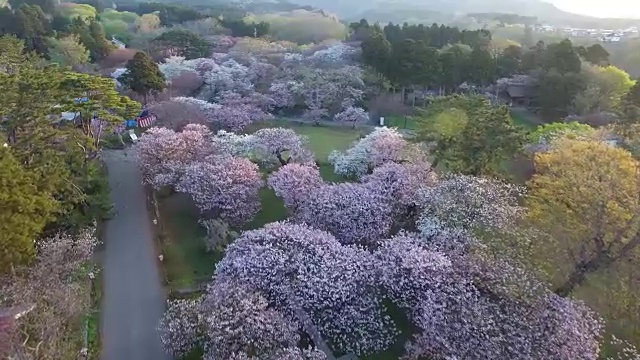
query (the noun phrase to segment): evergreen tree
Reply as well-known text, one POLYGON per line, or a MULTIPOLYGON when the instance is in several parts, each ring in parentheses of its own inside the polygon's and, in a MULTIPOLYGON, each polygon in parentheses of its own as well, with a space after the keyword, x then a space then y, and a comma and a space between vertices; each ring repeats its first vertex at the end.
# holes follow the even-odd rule
POLYGON ((160 50, 168 50, 171 54, 185 57, 187 59, 195 59, 209 56, 211 52, 211 46, 206 40, 199 35, 186 30, 171 30, 166 32, 154 39, 154 43, 162 49, 160 50))
POLYGON ((511 45, 504 50, 497 60, 497 64, 498 68, 497 70, 500 77, 510 77, 520 72, 522 68, 522 59, 523 55, 521 47, 515 45, 511 45))
POLYGON ((70 35, 72 36, 63 37, 59 39, 49 39, 49 56, 51 61, 62 66, 68 66, 74 68, 80 65, 87 64, 89 61, 90 55, 86 47, 79 42, 79 38, 75 35, 70 35))
POLYGON ((145 104, 150 93, 163 91, 166 85, 164 77, 157 65, 149 56, 142 52, 139 52, 134 55, 133 59, 129 60, 126 67, 128 71, 122 75, 119 80, 125 85, 135 92, 143 96, 145 104))
POLYGON ((18 160, 13 155, 9 147, 0 147, 0 154, 0 210, 0 274, 5 272, 32 259, 35 254, 35 240, 48 222, 54 219, 54 213, 57 208, 57 203, 51 194, 42 191, 35 185, 37 177, 23 168, 18 160))
POLYGON ((91 48, 85 44, 89 50, 91 54, 92 61, 96 62, 102 60, 107 56, 113 51, 114 47, 106 38, 105 34, 104 29, 101 23, 94 19, 92 19, 88 26, 89 34, 93 41, 92 48, 91 48))
POLYGON ((363 62, 373 68, 378 72, 388 76, 389 66, 389 62, 391 51, 391 45, 378 25, 375 25, 372 29, 372 34, 363 41, 361 45, 363 62))
POLYGON ((555 69, 562 74, 571 72, 575 73, 579 73, 581 69, 581 61, 576 50, 575 50, 571 41, 566 39, 558 43, 550 44, 544 52, 544 56, 542 64, 545 69, 555 69))
POLYGON ((595 44, 585 49, 587 50, 583 56, 585 60, 595 65, 605 66, 609 64, 609 58, 610 54, 607 51, 603 46, 599 44, 595 44))

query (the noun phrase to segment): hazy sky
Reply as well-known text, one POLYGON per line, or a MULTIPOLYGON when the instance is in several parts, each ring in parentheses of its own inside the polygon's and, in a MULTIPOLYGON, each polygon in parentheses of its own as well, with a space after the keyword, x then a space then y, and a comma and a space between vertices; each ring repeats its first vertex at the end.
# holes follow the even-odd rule
POLYGON ((557 0, 544 0, 553 4, 562 9, 568 11, 592 16, 603 17, 640 18, 640 0, 557 0))

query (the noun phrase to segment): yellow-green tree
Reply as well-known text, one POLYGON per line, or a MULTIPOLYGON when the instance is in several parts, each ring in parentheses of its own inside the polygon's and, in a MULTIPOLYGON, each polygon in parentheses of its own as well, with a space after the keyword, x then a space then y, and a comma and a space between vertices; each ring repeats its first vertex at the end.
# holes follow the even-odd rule
POLYGON ((574 100, 574 107, 577 112, 584 115, 594 113, 605 111, 611 111, 617 108, 620 104, 622 100, 629 92, 635 83, 625 71, 613 66, 603 67, 583 64, 583 72, 586 76, 587 84, 585 88, 574 100))
POLYGON ((567 296, 584 283, 592 274, 609 269, 613 264, 632 258, 640 244, 640 183, 638 175, 638 163, 629 152, 596 140, 575 140, 563 138, 555 141, 550 151, 537 154, 535 158, 536 174, 528 184, 530 189, 526 202, 528 209, 528 218, 533 225, 548 235, 536 243, 534 251, 539 259, 543 259, 546 272, 550 274, 558 294, 567 296))
POLYGON ((452 172, 478 176, 503 176, 503 163, 521 151, 525 138, 524 133, 514 125, 509 115, 509 110, 505 107, 493 107, 487 99, 481 96, 448 96, 433 101, 429 106, 418 118, 417 141, 425 142, 432 145, 433 166, 441 164, 452 172))
POLYGON ((31 173, 25 170, 13 155, 8 147, 1 147, 0 152, 0 205, 0 256, 0 274, 31 260, 35 254, 35 240, 47 223, 54 219, 54 214, 57 208, 57 202, 50 194, 40 191, 35 184, 37 175, 31 173))

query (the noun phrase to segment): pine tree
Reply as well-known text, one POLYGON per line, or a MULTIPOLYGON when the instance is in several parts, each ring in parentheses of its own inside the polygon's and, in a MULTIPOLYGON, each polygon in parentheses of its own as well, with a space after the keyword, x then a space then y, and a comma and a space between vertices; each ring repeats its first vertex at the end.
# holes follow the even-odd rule
POLYGON ((150 93, 163 91, 166 85, 164 76, 160 71, 157 64, 146 54, 142 52, 138 52, 127 64, 127 72, 120 77, 119 81, 130 88, 130 89, 144 97, 144 102, 146 105, 147 98, 150 93))

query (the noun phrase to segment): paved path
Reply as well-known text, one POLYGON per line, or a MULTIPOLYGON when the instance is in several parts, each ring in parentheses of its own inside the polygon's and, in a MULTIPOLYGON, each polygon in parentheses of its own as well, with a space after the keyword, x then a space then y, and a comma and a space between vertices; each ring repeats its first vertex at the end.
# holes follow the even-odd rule
POLYGON ((168 356, 164 354, 156 328, 165 307, 165 295, 161 285, 161 276, 158 268, 153 236, 146 206, 147 200, 136 165, 131 156, 125 156, 125 151, 109 151, 104 153, 104 159, 108 168, 111 191, 111 199, 114 204, 116 213, 115 217, 107 222, 104 237, 105 246, 103 263, 104 269, 104 291, 101 326, 102 342, 102 360, 169 360, 168 356))

